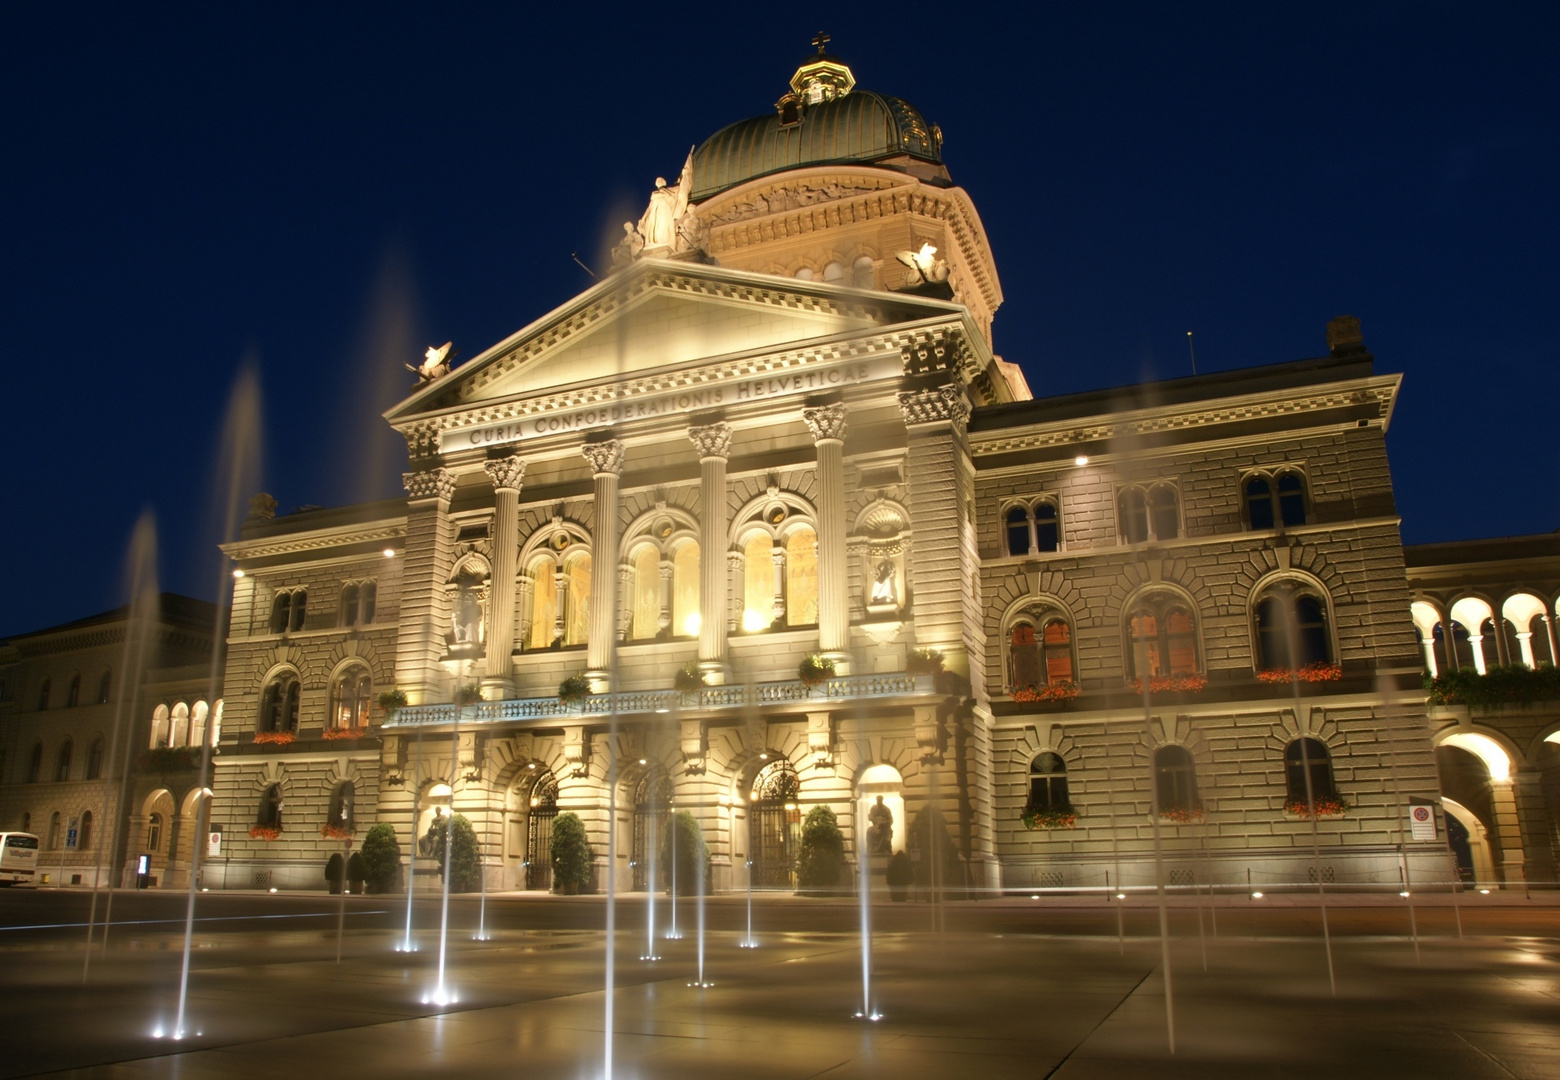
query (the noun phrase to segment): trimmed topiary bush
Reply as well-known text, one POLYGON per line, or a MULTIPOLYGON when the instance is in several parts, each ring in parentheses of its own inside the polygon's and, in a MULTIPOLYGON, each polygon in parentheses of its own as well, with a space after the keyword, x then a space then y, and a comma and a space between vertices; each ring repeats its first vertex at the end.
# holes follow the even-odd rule
POLYGON ((481 871, 476 834, 469 820, 463 815, 455 814, 449 822, 440 821, 430 832, 433 857, 442 881, 444 873, 446 835, 451 838, 449 890, 454 893, 477 891, 481 885, 481 871))
POLYGON ((913 884, 914 878, 913 864, 907 853, 901 850, 891 856, 886 869, 886 879, 893 901, 902 902, 908 899, 909 887, 913 884))
POLYGON ((551 839, 551 858, 554 891, 568 895, 592 892, 594 857, 582 820, 571 811, 557 814, 553 824, 551 839))
POLYGON ((362 854, 358 852, 352 852, 347 861, 346 873, 350 891, 354 894, 361 894, 365 891, 366 867, 362 854))
POLYGON ((838 827, 836 815, 830 807, 819 805, 809 811, 803 825, 797 862, 797 875, 800 891, 827 891, 836 889, 840 883, 845 865, 843 835, 838 827))
POLYGON ((685 810, 676 812, 668 818, 662 837, 658 861, 663 887, 670 891, 674 882, 679 896, 694 896, 700 884, 696 875, 702 865, 706 892, 711 885, 711 857, 697 820, 691 812, 685 810), (675 835, 675 866, 673 855, 675 835))
POLYGON ((393 826, 381 823, 372 827, 364 839, 360 853, 355 853, 353 858, 361 861, 363 872, 363 881, 367 891, 375 893, 391 892, 399 887, 402 874, 401 861, 401 851, 393 826))
POLYGON ((329 890, 332 895, 340 894, 342 890, 345 864, 345 860, 341 853, 337 852, 330 855, 327 861, 325 869, 325 877, 329 890))

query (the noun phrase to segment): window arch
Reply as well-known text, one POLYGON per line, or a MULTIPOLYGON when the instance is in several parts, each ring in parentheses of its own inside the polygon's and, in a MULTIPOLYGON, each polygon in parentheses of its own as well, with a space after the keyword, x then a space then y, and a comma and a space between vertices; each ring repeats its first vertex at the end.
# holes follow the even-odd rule
POLYGON ((280 829, 282 825, 283 794, 280 784, 272 783, 265 788, 259 803, 256 820, 257 826, 280 829))
POLYGON ((1009 656, 1009 686, 1011 692, 1075 683, 1076 678, 1071 627, 1065 616, 1055 612, 1036 617, 1025 617, 1012 626, 1008 634, 1009 656))
MULTIPOLYGON (((209 714, 209 709, 205 701, 197 701, 190 711, 189 742, 190 747, 204 747, 206 743, 206 724, 209 714)), ((215 744, 216 738, 211 741, 215 744)))
POLYGON ((787 624, 792 627, 814 625, 819 621, 817 541, 816 533, 810 525, 797 525, 785 534, 785 603, 787 624))
POLYGON ((1179 497, 1175 485, 1168 483, 1160 483, 1148 487, 1134 486, 1124 488, 1117 497, 1119 534, 1126 543, 1170 540, 1179 537, 1180 523, 1179 497))
POLYGON ((105 746, 103 738, 100 736, 93 741, 89 748, 85 779, 90 780, 101 779, 105 746))
POLYGON ((49 707, 51 688, 51 679, 45 678, 40 686, 38 700, 38 711, 46 711, 49 707))
POLYGON ((1256 640, 1257 670, 1286 670, 1333 663, 1334 657, 1326 603, 1317 587, 1296 581, 1283 581, 1264 589, 1254 608, 1256 640))
POLYGON ((160 852, 164 824, 162 814, 153 812, 148 819, 146 838, 146 848, 153 853, 160 852))
POLYGON ((169 745, 170 733, 170 713, 167 705, 158 705, 154 710, 151 728, 149 745, 152 749, 169 745))
POLYGON ((111 671, 104 671, 99 681, 96 703, 101 704, 106 704, 110 701, 111 681, 111 671))
POLYGON ((43 755, 43 747, 41 741, 37 741, 34 745, 29 761, 27 776, 27 783, 35 783, 39 781, 41 773, 41 766, 43 755))
POLYGON ((1286 805, 1304 808, 1320 803, 1337 801, 1338 797, 1330 752, 1326 744, 1315 738, 1303 737, 1291 741, 1285 749, 1284 758, 1286 786, 1286 805))
POLYGON ((77 850, 85 850, 89 849, 92 837, 93 817, 91 810, 83 810, 79 818, 77 844, 77 850))
POLYGON ((1157 748, 1154 753, 1154 787, 1156 810, 1159 814, 1175 811, 1190 812, 1200 811, 1201 805, 1197 789, 1195 762, 1189 750, 1179 745, 1169 744, 1157 748))
POLYGON ((754 532, 745 541, 742 547, 744 558, 742 631, 755 632, 769 629, 775 622, 779 596, 773 558, 774 544, 772 536, 766 532, 754 532))
POLYGON ((1248 527, 1253 530, 1268 530, 1275 526, 1276 519, 1271 481, 1266 475, 1258 474, 1247 479, 1244 486, 1244 500, 1248 527))
POLYGON ((51 850, 59 849, 61 841, 61 814, 56 811, 51 814, 46 837, 46 849, 51 850))
POLYGON ((625 598, 629 609, 621 613, 626 619, 625 639, 640 641, 698 636, 700 624, 700 547, 696 538, 697 523, 685 513, 662 507, 630 525, 625 549, 631 582, 625 598))
POLYGON ((1071 810, 1066 764, 1061 756, 1053 752, 1043 752, 1033 759, 1030 765, 1028 811, 1056 811, 1071 810))
POLYGON ((348 627, 357 625, 359 616, 360 586, 355 583, 348 583, 342 588, 339 601, 340 625, 348 627))
POLYGON ((1200 669, 1196 637, 1196 624, 1190 605, 1176 594, 1157 594, 1140 599, 1130 610, 1128 620, 1129 648, 1128 652, 1129 674, 1132 678, 1197 674, 1200 669))
POLYGON ((63 782, 70 779, 70 767, 72 762, 73 742, 70 738, 66 738, 61 745, 58 753, 54 781, 63 782))
POLYGON ((169 742, 171 746, 182 747, 189 745, 189 709, 187 704, 179 701, 172 710, 169 742))
POLYGON ((1279 473, 1277 479, 1277 492, 1280 519, 1286 527, 1302 526, 1307 523, 1307 496, 1304 478, 1298 471, 1288 470, 1279 473))
POLYGON ((68 685, 66 707, 76 707, 80 702, 81 678, 80 673, 74 673, 68 685))
POLYGON ((1015 504, 1007 510, 1004 517, 1007 554, 1011 556, 1060 551, 1060 518, 1056 502, 1048 497, 1028 504, 1015 504))
POLYGON ((263 691, 259 716, 259 730, 266 732, 296 732, 298 727, 301 687, 297 674, 291 671, 283 671, 272 678, 263 691))
POLYGON ((856 258, 852 267, 852 283, 854 287, 862 289, 872 289, 875 283, 874 262, 870 256, 863 255, 856 258))
POLYGON ((828 263, 824 268, 823 279, 826 283, 843 284, 846 276, 846 271, 843 262, 835 260, 828 263))
POLYGON ((370 722, 370 703, 372 699, 372 681, 369 671, 365 666, 354 664, 343 669, 332 683, 331 701, 328 727, 339 730, 366 729, 370 722))
POLYGON ((355 785, 353 781, 347 780, 337 785, 332 793, 328 810, 327 824, 332 827, 352 832, 355 822, 355 785))
POLYGON ((1245 479, 1242 489, 1247 526, 1253 530, 1272 530, 1280 523, 1286 528, 1306 525, 1308 516, 1308 500, 1304 475, 1297 469, 1282 469, 1275 474, 1255 473, 1245 479))
POLYGON ((278 592, 273 601, 270 625, 270 632, 274 634, 300 631, 304 627, 307 603, 307 591, 303 589, 278 592))

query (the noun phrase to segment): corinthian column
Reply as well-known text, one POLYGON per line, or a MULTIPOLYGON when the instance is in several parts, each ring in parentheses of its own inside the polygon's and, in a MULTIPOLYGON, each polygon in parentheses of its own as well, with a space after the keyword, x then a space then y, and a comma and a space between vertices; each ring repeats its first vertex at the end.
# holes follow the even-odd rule
POLYGON ((618 572, 617 548, 618 490, 623 458, 623 444, 615 438, 605 441, 585 444, 581 450, 593 470, 594 499, 592 590, 587 658, 588 672, 597 693, 609 688, 611 663, 614 655, 618 572))
POLYGON ((728 573, 722 553, 726 551, 727 469, 732 433, 729 423, 719 422, 711 425, 691 428, 688 436, 698 450, 701 468, 700 601, 699 665, 707 683, 720 684, 725 682, 727 629, 726 597, 728 573))
POLYGON ((848 611, 843 443, 846 427, 846 411, 843 403, 803 409, 803 417, 813 436, 818 454, 818 526, 819 634, 820 651, 835 662, 837 672, 848 673, 849 615, 848 611))
POLYGON ((412 705, 445 699, 447 674, 439 662, 446 650, 444 634, 450 629, 446 584, 454 562, 454 530, 447 511, 456 485, 455 473, 441 467, 402 474, 408 497, 406 548, 402 565, 402 591, 396 649, 396 686, 406 692, 412 705))
POLYGON ((525 470, 525 461, 516 454, 485 462, 485 469, 492 480, 495 492, 495 504, 492 527, 492 570, 486 639, 486 669, 483 687, 492 691, 487 696, 501 699, 512 695, 513 684, 511 676, 515 613, 515 583, 519 525, 518 497, 525 470))

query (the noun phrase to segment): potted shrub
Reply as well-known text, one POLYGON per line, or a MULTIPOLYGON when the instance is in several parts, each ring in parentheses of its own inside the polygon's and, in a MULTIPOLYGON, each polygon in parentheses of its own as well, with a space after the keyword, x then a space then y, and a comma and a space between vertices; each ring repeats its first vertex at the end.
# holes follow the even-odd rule
POLYGON ((354 859, 361 858, 364 883, 368 891, 378 893, 389 892, 397 888, 401 874, 401 852, 394 828, 388 824, 381 823, 373 826, 366 836, 360 853, 354 853, 354 859))
POLYGON ((455 695, 455 704, 461 707, 471 706, 480 703, 482 699, 479 684, 473 683, 457 688, 455 695))
POLYGON ((444 821, 445 827, 430 830, 431 847, 430 858, 434 860, 442 881, 445 869, 445 845, 447 836, 451 845, 449 860, 449 891, 453 893, 477 891, 481 884, 481 870, 476 833, 469 820, 464 815, 456 814, 444 821))
POLYGON ((331 855, 327 861, 325 869, 325 876, 330 894, 335 895, 342 893, 346 861, 340 852, 331 855))
POLYGON ((798 670, 798 677, 808 693, 835 675, 836 670, 834 662, 817 654, 810 654, 801 661, 798 670))
POLYGON ((570 811, 556 815, 551 838, 551 855, 554 891, 567 895, 590 892, 594 857, 583 823, 577 815, 570 811))
POLYGON ((703 676, 695 664, 690 663, 682 666, 676 673, 674 677, 674 688, 685 696, 695 693, 702 689, 705 685, 703 676))
POLYGON ((907 674, 914 676, 935 676, 943 672, 944 660, 944 654, 939 651, 927 648, 918 648, 911 651, 907 656, 906 667, 907 674))
POLYGON ((384 716, 388 719, 392 718, 398 710, 407 706, 408 698, 405 691, 398 688, 385 691, 378 695, 377 703, 384 716))
POLYGON ((892 901, 903 902, 907 900, 914 877, 913 865, 907 853, 902 850, 893 854, 887 865, 886 878, 892 901))
POLYGON ((558 699, 564 706, 572 708, 581 708, 590 694, 590 682, 582 673, 565 678, 560 684, 558 690, 558 699))
POLYGON ((365 891, 366 869, 366 864, 360 852, 353 852, 347 860, 346 873, 350 893, 361 895, 365 891))
POLYGON ((797 859, 798 892, 804 895, 830 894, 838 889, 845 866, 844 839, 832 809, 824 804, 809 810, 803 824, 797 859))

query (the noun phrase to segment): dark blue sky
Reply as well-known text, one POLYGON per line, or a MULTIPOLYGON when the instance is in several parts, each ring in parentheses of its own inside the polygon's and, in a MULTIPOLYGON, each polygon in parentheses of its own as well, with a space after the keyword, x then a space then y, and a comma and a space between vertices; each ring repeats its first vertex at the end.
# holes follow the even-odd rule
POLYGON ((1328 317, 1357 314, 1380 369, 1406 375, 1389 442, 1409 542, 1553 530, 1560 522, 1560 454, 1554 421, 1559 359, 1560 9, 1552 4, 1399 4, 873 5, 794 17, 769 5, 213 5, 4 5, 0 10, 4 393, 0 631, 26 631, 118 604, 124 547, 141 506, 158 512, 164 587, 210 597, 217 581, 210 489, 224 401, 243 357, 258 361, 265 397, 264 483, 285 509, 397 495, 404 448, 377 416, 408 384, 400 363, 449 338, 467 358, 590 284, 569 253, 595 261, 604 236, 641 209, 656 174, 674 175, 690 144, 773 103, 821 25, 864 87, 906 97, 944 128, 946 163, 982 212, 1007 294, 995 327, 998 351, 1022 365, 1037 396, 1187 373, 1186 330, 1195 330, 1199 369, 1214 370, 1319 355, 1328 317))

